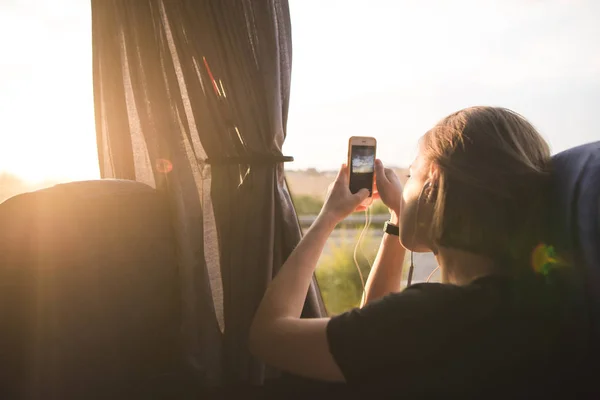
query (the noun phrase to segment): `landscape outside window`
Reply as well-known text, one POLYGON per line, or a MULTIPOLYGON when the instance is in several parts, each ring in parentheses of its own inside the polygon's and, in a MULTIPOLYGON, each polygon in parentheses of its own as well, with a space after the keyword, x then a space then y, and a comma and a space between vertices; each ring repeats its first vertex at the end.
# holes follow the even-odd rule
MULTIPOLYGON (((289 0, 293 34, 292 86, 284 154, 293 156, 295 161, 286 165, 286 175, 303 228, 307 228, 320 209, 327 187, 346 158, 349 136, 374 136, 377 140, 377 156, 404 181, 420 137, 441 118, 464 107, 476 105, 502 106, 515 110, 529 119, 549 142, 554 153, 598 139, 597 114, 600 103, 600 2, 589 0, 552 0, 540 1, 502 0, 411 1, 381 0, 289 0)), ((0 2, 0 48, 4 49, 0 65, 0 202, 14 195, 68 181, 99 178, 94 121, 91 52, 91 22, 89 2, 77 0, 24 0, 0 2)), ((329 313, 337 314, 359 304, 361 287, 352 255, 365 215, 358 212, 338 227, 330 239, 319 262, 317 276, 329 313)), ((377 200, 371 208, 373 221, 359 258, 364 277, 377 249, 388 210, 377 200)), ((415 255, 415 282, 425 279, 436 265, 431 253, 415 255)))
MULTIPOLYGON (((326 307, 330 314, 337 314, 359 305, 362 293, 362 285, 353 256, 361 232, 364 226, 365 215, 362 211, 354 214, 340 224, 329 239, 319 261, 316 274, 326 307)), ((303 229, 306 230, 320 211, 328 185, 335 179, 337 171, 318 171, 314 169, 292 170, 285 173, 292 192, 294 203, 303 229)), ((371 208, 371 227, 362 242, 357 258, 362 274, 366 278, 383 234, 382 228, 383 222, 389 219, 388 208, 379 200, 375 200, 371 208)), ((415 254, 415 267, 414 282, 424 281, 437 265, 432 253, 415 254)), ((402 168, 393 168, 404 184, 408 170, 402 168)), ((409 259, 407 256, 403 273, 404 286, 408 272, 409 259)), ((435 281, 439 278, 435 274, 430 281, 435 281)))
MULTIPOLYGON (((374 136, 377 140, 377 154, 385 166, 394 168, 403 182, 416 151, 418 138, 443 117, 465 107, 479 105, 501 106, 512 109, 529 119, 549 142, 553 153, 599 138, 595 114, 600 105, 600 26, 600 3, 591 0, 524 2, 519 0, 401 1, 383 0, 365 1, 326 1, 290 0, 293 41, 293 61, 290 111, 284 152, 295 157, 295 163, 286 164, 288 181, 304 230, 318 212, 328 185, 347 156, 348 138, 352 136, 374 136)), ((320 259, 316 274, 329 314, 337 314, 359 304, 362 287, 352 256, 365 214, 357 213, 334 231, 320 259)), ((380 240, 387 211, 380 201, 372 205, 373 222, 364 244, 365 255, 372 263, 380 240)), ((437 264, 432 254, 415 254, 414 282, 424 281, 437 264)), ((359 257, 363 274, 367 276, 368 264, 364 257, 359 257)), ((438 271, 431 281, 440 280, 438 271)), ((409 268, 403 268, 405 280, 409 268)))

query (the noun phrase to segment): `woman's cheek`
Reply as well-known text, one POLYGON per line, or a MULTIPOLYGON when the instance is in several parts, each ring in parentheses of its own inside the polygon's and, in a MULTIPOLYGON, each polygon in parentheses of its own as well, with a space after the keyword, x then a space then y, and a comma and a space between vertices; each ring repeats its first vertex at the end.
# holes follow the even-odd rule
POLYGON ((405 207, 405 203, 403 195, 403 193, 400 197, 399 212, 400 215, 398 216, 402 216, 402 215, 404 211, 403 211, 405 207))

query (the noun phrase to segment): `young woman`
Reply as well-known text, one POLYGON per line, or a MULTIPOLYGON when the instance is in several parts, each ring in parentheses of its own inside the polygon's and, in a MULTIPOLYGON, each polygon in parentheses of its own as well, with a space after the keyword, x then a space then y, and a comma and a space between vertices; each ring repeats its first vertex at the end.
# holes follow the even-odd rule
POLYGON ((472 107, 447 116, 420 139, 418 155, 410 167, 410 176, 404 189, 393 172, 376 163, 376 193, 390 209, 392 225, 399 226, 399 236, 385 233, 366 286, 365 304, 360 308, 332 318, 299 319, 316 264, 328 237, 339 222, 355 210, 368 193, 364 190, 353 195, 349 192, 347 166, 342 166, 319 216, 269 286, 254 318, 249 339, 251 352, 269 364, 298 375, 325 381, 344 382, 361 388, 393 394, 435 392, 448 394, 472 391, 489 394, 515 390, 549 388, 566 378, 564 364, 572 371, 585 349, 582 341, 572 341, 579 322, 568 301, 560 297, 553 284, 536 274, 532 265, 532 252, 542 242, 545 195, 549 179, 550 152, 548 145, 529 122, 514 112, 502 108, 472 107), (416 284, 400 292, 400 279, 405 250, 435 253, 442 275, 442 283, 416 284))

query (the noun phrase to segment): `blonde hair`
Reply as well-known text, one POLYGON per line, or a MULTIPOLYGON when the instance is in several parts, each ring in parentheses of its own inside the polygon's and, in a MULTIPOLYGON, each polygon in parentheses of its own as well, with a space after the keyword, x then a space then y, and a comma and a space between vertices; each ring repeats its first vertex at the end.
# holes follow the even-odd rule
POLYGON ((532 249, 542 240, 545 196, 549 179, 550 147, 537 131, 525 118, 508 109, 491 107, 471 107, 452 114, 442 120, 423 137, 423 145, 425 158, 439 167, 427 196, 435 203, 431 235, 435 243, 440 246, 451 247, 489 256, 500 262, 513 265, 528 262, 532 249))

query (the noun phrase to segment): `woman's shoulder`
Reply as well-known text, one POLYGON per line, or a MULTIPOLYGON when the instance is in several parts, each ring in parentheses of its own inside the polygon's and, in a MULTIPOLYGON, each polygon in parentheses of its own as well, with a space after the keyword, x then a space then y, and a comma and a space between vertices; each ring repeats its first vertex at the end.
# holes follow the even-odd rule
POLYGON ((475 279, 470 284, 464 285, 459 285, 447 283, 417 283, 408 287, 402 291, 388 295, 383 299, 391 302, 398 301, 410 301, 409 299, 415 301, 432 300, 434 301, 439 298, 446 300, 453 298, 459 300, 468 298, 479 295, 487 295, 491 292, 502 292, 507 290, 511 290, 516 287, 515 280, 508 277, 496 275, 491 275, 475 279))
POLYGON ((444 283, 417 283, 399 292, 389 294, 364 306, 347 312, 343 318, 353 319, 354 315, 373 320, 384 320, 388 323, 399 319, 412 321, 423 320, 428 321, 433 318, 438 321, 451 320, 456 323, 460 320, 468 320, 472 317, 478 318, 484 315, 488 316, 495 311, 500 311, 514 303, 516 285, 513 280, 504 277, 490 276, 475 280, 470 284, 462 286, 444 283))
POLYGON ((335 317, 333 319, 382 321, 386 324, 392 323, 398 319, 416 321, 417 319, 426 320, 433 318, 440 320, 445 318, 465 317, 465 310, 472 309, 488 308, 491 302, 496 303, 501 296, 493 293, 501 291, 506 286, 506 282, 496 279, 484 279, 466 286, 461 286, 443 283, 417 283, 399 292, 391 293, 371 302, 360 308, 356 308, 335 317))

